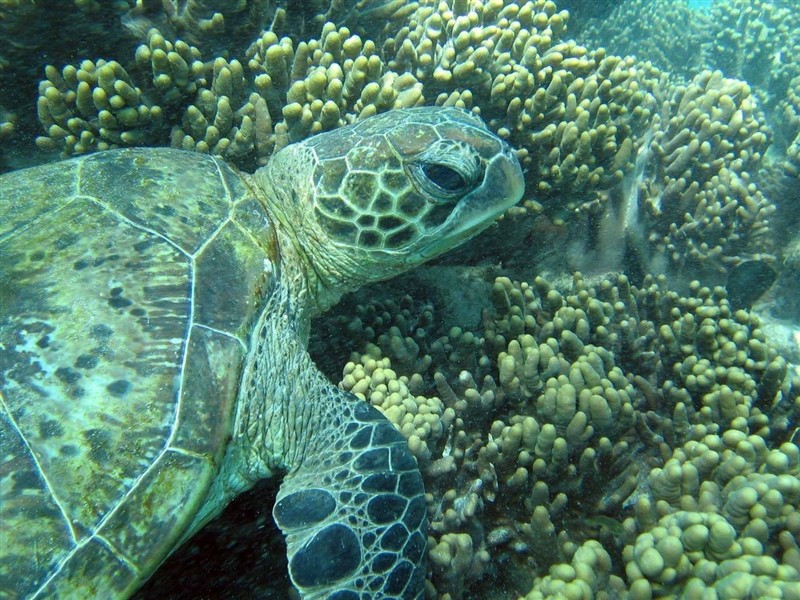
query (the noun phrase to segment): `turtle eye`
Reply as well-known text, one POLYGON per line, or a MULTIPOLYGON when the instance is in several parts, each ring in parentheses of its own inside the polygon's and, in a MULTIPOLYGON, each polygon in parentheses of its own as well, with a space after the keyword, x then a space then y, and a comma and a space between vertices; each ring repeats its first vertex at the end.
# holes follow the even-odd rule
POLYGON ((467 188, 467 182, 460 172, 447 165, 434 163, 422 164, 422 170, 425 175, 431 182, 449 193, 458 193, 467 188))
POLYGON ((471 189, 475 179, 453 165, 440 162, 419 161, 409 165, 408 171, 418 190, 425 194, 431 202, 438 204, 448 204, 458 199, 471 189))

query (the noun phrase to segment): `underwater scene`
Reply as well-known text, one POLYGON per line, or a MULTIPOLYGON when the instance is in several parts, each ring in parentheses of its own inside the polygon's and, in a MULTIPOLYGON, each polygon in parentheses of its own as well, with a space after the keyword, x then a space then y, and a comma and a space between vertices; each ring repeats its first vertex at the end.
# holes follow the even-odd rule
POLYGON ((0 598, 419 598, 443 600, 582 599, 800 599, 800 1, 777 0, 0 0, 0 598), (321 474, 337 461, 366 464, 355 423, 375 431, 365 444, 393 457, 381 485, 321 474), (271 457, 242 478, 228 471, 250 461, 233 451, 239 426, 274 441, 273 455, 319 456, 314 468, 271 457), (280 434, 259 408, 242 424, 251 397, 286 398, 280 434), (204 460, 213 466, 152 470, 174 440, 176 460, 204 460), (91 352, 74 346, 77 329, 91 321, 91 352), (103 216, 87 217, 87 197, 102 198, 103 216), (387 533, 400 523, 405 541, 392 548, 387 533), (180 408, 184 393, 207 399, 193 408, 180 408), (110 291, 87 310, 97 281, 110 291), (339 525, 329 525, 337 510, 354 496, 339 525), (293 206, 313 192, 314 212, 293 206), (77 251, 64 268, 49 257, 77 251), (163 487, 134 488, 151 475, 163 487), (40 397, 58 398, 52 409, 34 403, 40 397), (82 443, 62 443, 74 428, 82 443), (347 487, 376 493, 360 500, 347 487), (169 375, 153 374, 170 360, 169 375))

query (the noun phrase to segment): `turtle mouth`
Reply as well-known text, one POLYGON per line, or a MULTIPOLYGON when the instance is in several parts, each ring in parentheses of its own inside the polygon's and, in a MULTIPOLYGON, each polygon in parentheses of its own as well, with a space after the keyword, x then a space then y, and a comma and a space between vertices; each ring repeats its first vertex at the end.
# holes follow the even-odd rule
POLYGON ((498 217, 522 198, 524 190, 524 180, 519 161, 510 149, 494 158, 487 166, 482 184, 461 199, 445 222, 433 232, 420 240, 419 255, 426 260, 435 257, 473 237, 488 227, 498 217))

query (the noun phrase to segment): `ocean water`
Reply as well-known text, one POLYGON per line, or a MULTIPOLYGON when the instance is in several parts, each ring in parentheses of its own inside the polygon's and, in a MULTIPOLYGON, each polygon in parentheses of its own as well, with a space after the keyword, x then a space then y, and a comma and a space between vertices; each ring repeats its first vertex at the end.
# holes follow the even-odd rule
MULTIPOLYGON (((57 294, 86 289, 69 304, 76 321, 98 319, 81 308, 100 296, 120 315, 133 310, 123 290, 137 261, 110 241, 102 256, 89 256, 38 288, 47 262, 94 233, 38 214, 62 200, 71 181, 114 191, 122 204, 145 195, 143 183, 124 188, 111 173, 95 186, 65 162, 59 170, 19 172, 124 147, 171 147, 219 157, 238 171, 253 174, 285 146, 385 111, 421 105, 456 106, 472 112, 517 152, 525 179, 524 198, 477 238, 410 272, 353 292, 312 322, 307 349, 330 382, 379 408, 406 438, 423 476, 429 520, 424 599, 560 598, 795 597, 800 586, 800 42, 800 7, 795 0, 495 0, 293 2, 0 0, 0 384, 4 465, 0 472, 0 547, 13 540, 17 554, 0 549, 0 597, 22 597, 55 572, 29 566, 62 557, 73 542, 37 545, 38 516, 52 517, 77 540, 130 497, 108 500, 78 469, 63 478, 86 490, 83 504, 48 482, 56 457, 134 455, 130 443, 146 436, 131 415, 101 415, 131 437, 113 438, 81 410, 124 392, 118 380, 92 371, 93 360, 120 361, 103 341, 103 329, 71 342, 87 349, 74 363, 56 369, 67 351, 53 327, 57 294), (10 240, 21 234, 42 243, 19 254, 10 240), (77 442, 47 445, 73 428, 77 442), (36 561, 19 561, 25 539, 36 561), (56 395, 60 413, 42 410, 56 395), (52 514, 29 499, 56 505, 52 514), (33 231, 47 226, 51 241, 33 231)), ((271 515, 282 478, 260 480, 165 561, 134 594, 138 598, 298 598, 288 574, 285 541, 271 515)), ((135 227, 157 231, 168 221, 195 224, 182 205, 159 200, 158 211, 135 227)), ((140 548, 160 548, 157 534, 130 528, 121 551, 129 565, 140 548)), ((213 298, 225 297, 228 256, 220 256, 201 286, 213 298)), ((75 573, 73 581, 90 588, 100 567, 123 572, 108 556, 75 573)), ((180 193, 194 200, 202 187, 175 174, 180 193)), ((167 302, 185 289, 144 286, 167 302)), ((110 469, 98 478, 130 486, 125 474, 110 469)), ((241 364, 230 359, 219 367, 238 382, 241 364)), ((378 208, 370 208, 369 227, 380 229, 378 208)), ((139 339, 126 329, 120 348, 139 339)))

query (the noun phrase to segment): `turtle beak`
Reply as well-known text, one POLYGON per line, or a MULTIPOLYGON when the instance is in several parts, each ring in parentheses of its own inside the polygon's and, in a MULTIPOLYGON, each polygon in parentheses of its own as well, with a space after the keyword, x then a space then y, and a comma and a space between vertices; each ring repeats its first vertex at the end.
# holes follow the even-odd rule
POLYGON ((426 260, 435 257, 473 237, 488 227, 504 212, 522 198, 524 190, 524 180, 521 166, 513 151, 507 147, 503 153, 499 154, 487 164, 482 184, 461 199, 448 218, 434 233, 422 240, 423 246, 418 253, 426 260))

